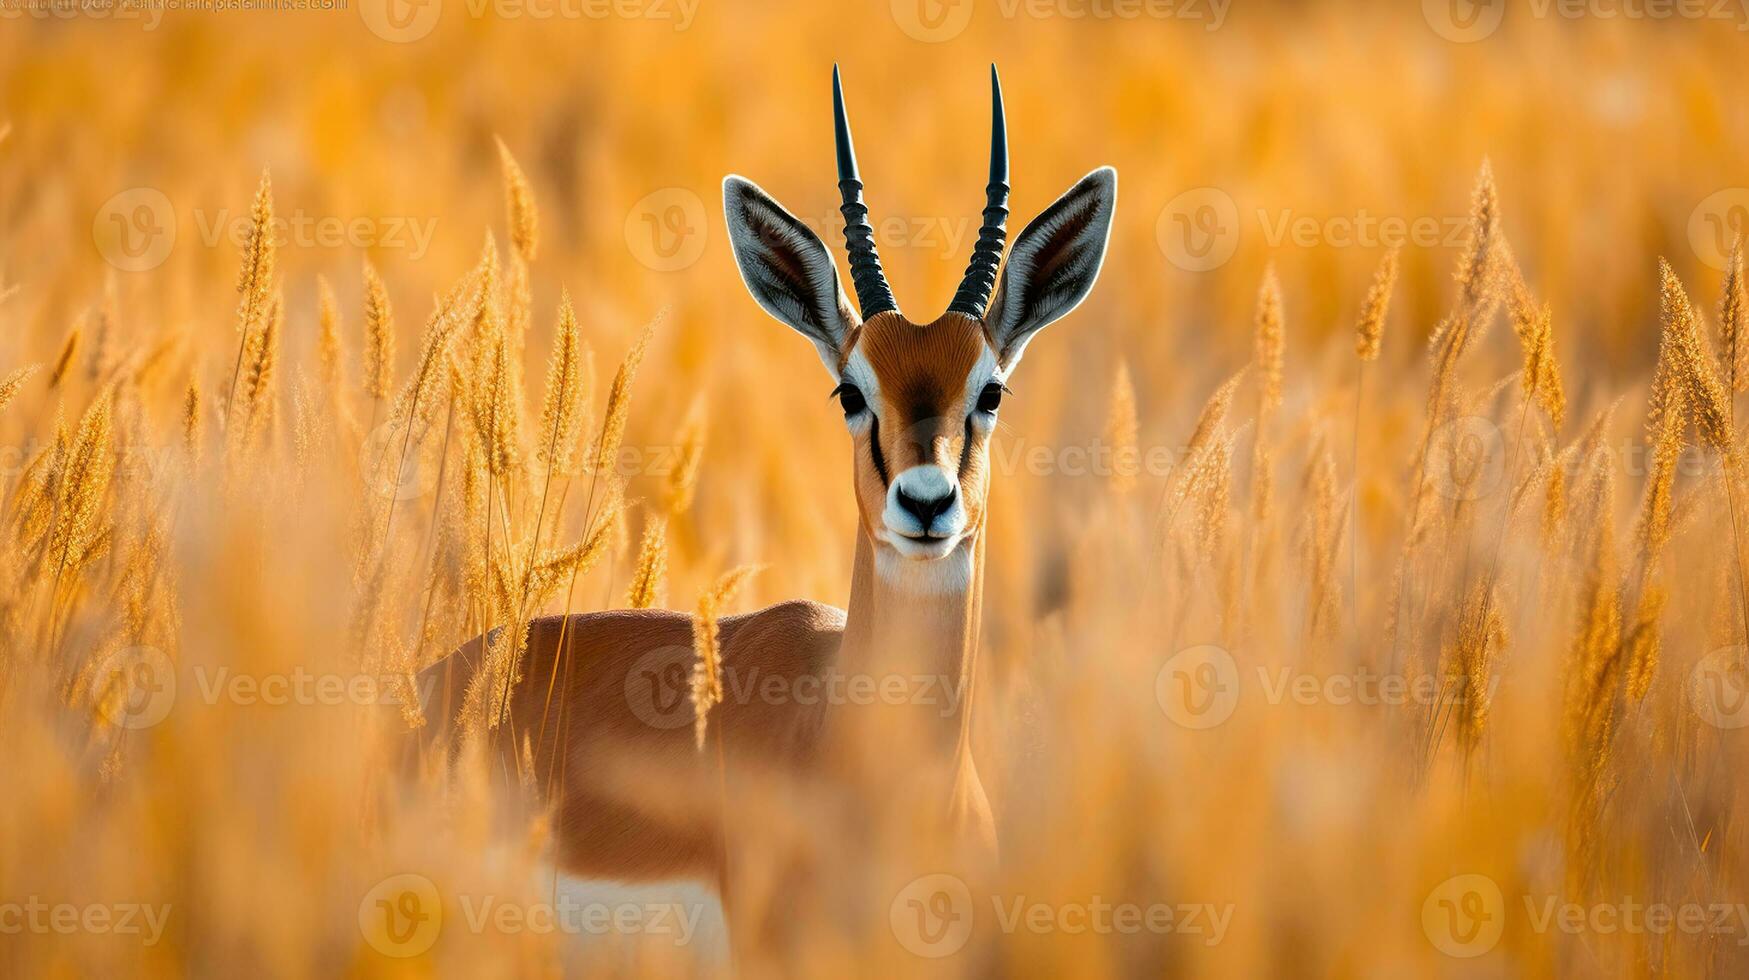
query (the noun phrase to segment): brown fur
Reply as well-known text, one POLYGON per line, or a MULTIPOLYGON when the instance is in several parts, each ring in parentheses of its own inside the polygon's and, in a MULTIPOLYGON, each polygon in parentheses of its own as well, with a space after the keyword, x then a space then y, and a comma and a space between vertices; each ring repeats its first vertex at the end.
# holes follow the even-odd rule
POLYGON ((957 313, 946 313, 931 324, 918 325, 895 312, 877 314, 853 334, 846 351, 861 347, 880 384, 882 405, 878 435, 887 467, 885 480, 874 466, 868 435, 856 436, 856 490, 865 531, 877 527, 886 501, 887 479, 912 466, 933 463, 959 475, 969 526, 978 526, 987 483, 987 454, 982 443, 968 450, 963 399, 968 376, 989 342, 982 322, 957 313))
MULTIPOLYGON (((630 882, 685 877, 716 881, 723 865, 716 814, 715 760, 696 751, 687 686, 693 657, 690 615, 666 610, 621 610, 572 615, 567 629, 561 616, 543 617, 532 624, 524 676, 513 690, 508 719, 493 738, 498 764, 512 771, 525 736, 533 749, 534 776, 544 795, 554 805, 560 865, 575 874, 630 882)), ((719 621, 724 669, 758 677, 776 676, 790 682, 804 675, 822 676, 837 653, 844 624, 842 610, 797 599, 719 621)), ((807 767, 821 722, 822 705, 770 704, 757 698, 729 699, 713 710, 713 723, 725 732, 738 761, 762 766, 807 767)), ((427 709, 434 745, 449 746, 455 716, 481 647, 478 637, 420 675, 436 694, 427 709)))
MULTIPOLYGON (((854 459, 861 523, 848 613, 808 601, 791 601, 720 621, 723 671, 740 679, 776 677, 792 691, 798 678, 825 679, 831 672, 876 678, 930 675, 956 686, 958 702, 836 709, 824 699, 737 697, 727 676, 728 695, 710 714, 711 741, 701 753, 694 745, 692 705, 685 692, 693 661, 691 617, 674 611, 628 610, 545 618, 533 623, 522 678, 513 689, 508 720, 492 732, 493 758, 508 776, 517 773, 524 740, 531 747, 533 779, 556 813, 559 863, 572 874, 623 881, 692 878, 714 883, 730 909, 738 902, 730 863, 740 840, 728 799, 773 778, 798 790, 773 799, 828 798, 852 821, 882 805, 914 815, 933 815, 992 860, 996 844, 994 820, 970 753, 968 723, 981 591, 988 438, 965 423, 967 378, 988 343, 982 323, 954 313, 922 327, 893 314, 877 316, 855 332, 881 385, 881 418, 895 421, 880 430, 881 448, 896 469, 931 461, 958 473, 971 535, 961 544, 972 567, 964 589, 924 593, 877 575, 875 534, 887 488, 875 467, 869 427, 857 435, 854 459), (897 731, 920 735, 910 754, 895 751, 897 731)), ((482 650, 478 637, 423 674, 439 693, 427 710, 436 744, 449 746, 452 720, 482 650)), ((818 873, 781 869, 792 902, 818 873)), ((731 929, 768 933, 782 922, 747 923, 730 916, 731 929)))

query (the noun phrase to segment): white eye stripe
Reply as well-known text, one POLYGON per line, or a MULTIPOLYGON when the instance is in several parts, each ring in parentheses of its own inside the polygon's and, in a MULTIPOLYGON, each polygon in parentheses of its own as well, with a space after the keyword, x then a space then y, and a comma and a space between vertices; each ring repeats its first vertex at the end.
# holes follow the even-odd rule
POLYGON ((852 350, 843 367, 841 374, 842 382, 856 386, 862 394, 868 407, 868 412, 878 414, 878 406, 880 402, 880 387, 874 371, 860 347, 852 350))
POLYGON ((1005 383, 1005 378, 993 350, 986 344, 980 353, 979 358, 968 373, 967 383, 963 397, 966 415, 975 417, 981 414, 976 412, 976 407, 985 387, 992 382, 1000 384, 1005 383))
MULTIPOLYGON (((993 350, 985 344, 980 351, 979 356, 968 372, 962 396, 963 415, 968 416, 986 415, 976 411, 977 404, 986 386, 992 383, 1005 385, 1007 372, 1003 370, 993 350)), ((868 411, 858 415, 880 415, 881 388, 876 374, 862 349, 858 347, 851 351, 839 372, 840 382, 854 386, 862 393, 868 411)))

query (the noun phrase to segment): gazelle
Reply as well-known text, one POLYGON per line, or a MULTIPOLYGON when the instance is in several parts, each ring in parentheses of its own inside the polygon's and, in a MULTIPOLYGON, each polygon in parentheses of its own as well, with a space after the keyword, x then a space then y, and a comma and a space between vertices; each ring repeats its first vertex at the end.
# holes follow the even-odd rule
MULTIPOLYGON (((718 805, 718 758, 734 773, 758 770, 867 791, 871 771, 917 775, 907 788, 882 781, 880 794, 903 792, 994 853, 995 825, 969 749, 968 698, 978 636, 990 439, 1010 376, 1034 334, 1078 305, 1091 289, 1104 259, 1115 200, 1115 171, 1101 167, 1080 180, 1018 234, 1004 266, 1009 166, 1001 89, 992 66, 992 137, 983 222, 964 278, 945 314, 923 324, 901 315, 882 270, 863 197, 839 76, 833 76, 838 181, 851 280, 860 310, 852 307, 827 248, 815 233, 751 181, 730 175, 722 186, 731 246, 745 284, 762 308, 812 341, 829 373, 850 434, 858 526, 848 609, 794 600, 720 622, 723 671, 760 682, 760 696, 738 697, 734 684, 709 717, 723 754, 696 752, 685 685, 692 658, 690 616, 668 611, 629 610, 544 618, 533 623, 523 678, 512 696, 509 752, 528 739, 555 808, 560 865, 579 876, 631 881, 696 877, 727 891, 726 870, 734 835, 718 805), (892 706, 882 718, 829 696, 831 677, 942 678, 955 697, 914 707, 892 706), (898 718, 922 733, 918 758, 892 759, 881 725, 898 718), (766 697, 774 677, 780 692, 827 691, 827 697, 766 697)), ((467 678, 454 677, 430 716, 449 720, 467 678)), ((478 638, 450 658, 478 664, 478 638)))

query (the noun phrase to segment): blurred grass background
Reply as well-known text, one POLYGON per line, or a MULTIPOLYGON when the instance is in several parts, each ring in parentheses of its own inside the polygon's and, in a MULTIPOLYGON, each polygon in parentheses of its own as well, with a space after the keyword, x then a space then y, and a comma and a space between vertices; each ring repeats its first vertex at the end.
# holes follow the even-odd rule
MULTIPOLYGON (((729 171, 753 178, 837 246, 829 71, 841 65, 879 245, 902 310, 922 320, 944 307, 969 253, 986 162, 989 62, 1005 79, 1017 227, 1094 165, 1116 166, 1121 190, 1109 261, 1091 300, 1031 347, 1003 420, 1009 445, 1086 446, 1104 432, 1118 362, 1135 378, 1141 447, 1182 447, 1209 392, 1252 358, 1252 307, 1267 263, 1282 280, 1288 339, 1281 520, 1258 531, 1280 559, 1239 629, 1197 603, 1209 573, 1150 579, 1158 564, 1121 546, 1151 533, 1141 505, 1112 505, 1102 476, 1017 468, 996 486, 978 744, 1011 855, 1007 884, 1036 895, 1162 894, 1236 905, 1233 929, 1220 946, 1020 935, 989 956, 1016 973, 1456 975, 1419 924, 1428 889, 1459 872, 1489 873, 1506 889, 1510 927, 1484 974, 1732 972, 1744 963, 1735 939, 1527 932, 1516 895, 1566 893, 1560 694, 1581 562, 1541 570, 1566 591, 1513 598, 1509 664, 1479 770, 1406 778, 1412 733, 1382 709, 1248 706, 1214 734, 1175 729, 1148 696, 1161 660, 1190 642, 1225 642, 1249 665, 1313 667, 1300 635, 1297 550, 1318 434, 1342 447, 1353 410, 1352 329, 1369 276, 1392 241, 1342 232, 1365 215, 1434 223, 1438 241, 1408 245, 1359 451, 1365 627, 1344 634, 1348 662, 1376 661, 1428 375, 1424 342, 1449 307, 1475 173, 1486 158, 1499 179, 1503 229, 1538 296, 1550 302, 1572 416, 1556 443, 1623 394, 1614 444, 1635 446, 1641 391, 1659 349, 1657 259, 1662 254, 1710 311, 1730 233, 1743 229, 1749 113, 1739 20, 1539 16, 1515 4, 1487 37, 1455 42, 1437 4, 1182 6, 1174 17, 1103 18, 987 0, 805 3, 627 5, 605 16, 539 16, 452 0, 391 8, 372 1, 333 11, 144 12, 136 19, 17 14, 0 18, 0 368, 53 361, 70 329, 84 330, 89 370, 51 392, 32 388, 1 417, 9 493, 61 417, 76 420, 115 362, 169 343, 168 364, 141 393, 148 431, 170 446, 188 379, 220 392, 234 353, 238 225, 265 168, 281 215, 363 223, 333 242, 293 232, 280 249, 290 365, 314 360, 317 274, 334 283, 355 380, 365 255, 377 266, 400 311, 400 378, 411 368, 429 299, 473 265, 487 229, 505 238, 496 135, 528 172, 543 220, 525 372, 539 378, 561 288, 570 290, 605 374, 658 309, 669 307, 636 395, 627 445, 662 452, 696 401, 712 419, 693 515, 677 531, 669 594, 682 609, 728 564, 770 561, 744 602, 806 596, 843 604, 854 520, 841 427, 813 352, 747 298, 723 235, 718 185, 729 171), (1185 196, 1233 203, 1214 268, 1185 268, 1173 244, 1185 196), (105 231, 148 199, 150 233, 176 232, 151 268, 132 272, 105 231), (1196 605, 1163 632, 1119 585, 1147 582, 1160 605, 1196 605), (1307 244, 1270 230, 1299 216, 1315 219, 1307 244)), ((16 803, 0 806, 0 899, 39 891, 104 902, 165 893, 177 912, 169 941, 145 952, 92 935, 10 943, 22 969, 69 973, 125 964, 166 973, 219 971, 504 974, 526 969, 640 970, 676 965, 654 953, 574 962, 549 937, 448 934, 432 955, 394 962, 360 941, 356 898, 384 874, 412 867, 465 887, 537 894, 541 836, 499 813, 484 786, 461 786, 435 806, 374 791, 381 765, 350 716, 229 706, 178 712, 116 758, 28 667, 25 638, 13 641, 3 752, 16 803)), ((1644 770, 1596 857, 1597 876, 1640 897, 1713 901, 1742 893, 1744 831, 1732 819, 1741 737, 1697 730, 1684 712, 1682 670, 1730 631, 1725 519, 1708 509, 1689 521, 1666 674, 1642 720, 1644 770)), ((257 672, 339 662, 349 584, 332 559, 350 549, 351 456, 315 465, 306 510, 206 516, 176 535, 178 663, 251 663, 257 672)), ((818 932, 796 962, 824 971, 860 961, 918 967, 888 937, 881 929, 818 932)), ((1466 368, 1481 386, 1517 367, 1509 333, 1497 329, 1466 368)), ((614 603, 626 579, 624 546, 587 587, 586 609, 614 603)), ((655 495, 661 475, 632 468, 632 498, 655 495)))

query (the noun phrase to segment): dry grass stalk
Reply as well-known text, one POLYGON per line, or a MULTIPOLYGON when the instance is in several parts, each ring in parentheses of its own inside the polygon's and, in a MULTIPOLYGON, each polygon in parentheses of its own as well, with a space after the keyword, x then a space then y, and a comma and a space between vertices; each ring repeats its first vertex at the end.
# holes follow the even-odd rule
POLYGON ((48 386, 51 390, 57 389, 67 374, 79 350, 82 332, 75 326, 67 335, 54 361, 49 375, 48 386))
POLYGON ((1263 418, 1281 404, 1284 379, 1284 363, 1285 341, 1280 281, 1272 264, 1266 268, 1258 296, 1253 335, 1254 359, 1259 378, 1259 419, 1263 418))
POLYGON ((495 138, 500 158, 512 246, 524 263, 534 262, 538 246, 538 212, 529 182, 502 138, 495 138))
POLYGON ((1220 385, 1205 403, 1200 411, 1190 439, 1186 446, 1186 459, 1204 450, 1224 423, 1229 412, 1238 387, 1248 373, 1247 369, 1236 373, 1220 385))
POLYGON ((1601 799, 1607 796, 1623 680, 1622 612, 1613 533, 1613 475, 1610 465, 1593 466, 1588 491, 1589 517, 1596 532, 1590 546, 1588 569, 1580 595, 1578 628, 1567 659, 1563 717, 1566 753, 1574 787, 1574 841, 1582 846, 1589 842, 1594 815, 1601 799))
POLYGON ((507 340, 501 334, 494 349, 483 384, 477 388, 472 414, 476 435, 485 453, 488 470, 493 477, 501 477, 518 468, 520 461, 517 420, 518 406, 513 400, 513 383, 510 374, 507 340))
POLYGON ((115 469, 115 456, 112 450, 114 391, 107 388, 100 392, 82 418, 59 471, 59 494, 48 539, 48 554, 54 567, 50 596, 52 602, 59 596, 62 585, 103 552, 109 536, 109 528, 103 524, 103 508, 115 469))
POLYGON ((1251 468, 1252 518, 1255 528, 1264 525, 1271 511, 1273 495, 1273 447, 1271 442, 1270 421, 1282 402, 1285 340, 1280 282, 1271 264, 1266 269, 1258 298, 1253 331, 1254 362, 1259 376, 1259 397, 1251 468))
POLYGON ((695 747, 703 749, 711 709, 722 701, 723 695, 718 616, 721 610, 760 567, 755 565, 742 565, 725 574, 700 596, 693 622, 693 641, 696 658, 691 679, 691 698, 695 713, 695 747))
POLYGON ((1356 512, 1361 494, 1361 425, 1365 414, 1366 368, 1368 363, 1377 360, 1382 349, 1382 339, 1399 270, 1400 249, 1393 247, 1382 258, 1363 302, 1356 330, 1356 377, 1353 421, 1351 435, 1351 488, 1348 520, 1350 524, 1349 572, 1352 600, 1356 603, 1355 616, 1358 621, 1361 526, 1356 512))
POLYGON ((638 557, 626 600, 627 606, 635 609, 658 607, 664 599, 667 563, 666 518, 652 515, 647 518, 640 544, 638 557))
POLYGON ((1356 333, 1356 353, 1363 362, 1377 360, 1381 350, 1383 335, 1399 269, 1399 248, 1392 247, 1380 262, 1362 305, 1356 333))
POLYGON ((318 309, 318 327, 317 352, 319 367, 319 378, 329 393, 341 391, 343 373, 339 307, 330 283, 325 276, 317 276, 318 309))
POLYGON ((510 263, 510 275, 504 293, 506 325, 515 362, 519 372, 533 320, 533 304, 532 287, 529 266, 521 257, 513 252, 510 263))
POLYGON ((284 303, 282 293, 275 289, 263 320, 263 325, 251 341, 243 381, 243 411, 251 428, 264 424, 271 416, 275 380, 277 376, 280 342, 284 321, 284 303))
POLYGON ((378 402, 388 397, 392 389, 395 332, 392 307, 386 287, 372 264, 367 259, 363 266, 363 275, 365 298, 365 342, 363 386, 367 396, 378 402))
POLYGON ((540 427, 544 442, 537 451, 537 458, 549 472, 568 474, 573 466, 573 457, 582 422, 585 392, 582 386, 582 346, 576 317, 569 294, 562 295, 554 348, 549 362, 545 393, 542 405, 540 427))
POLYGON ((113 273, 106 275, 101 301, 87 314, 89 326, 85 378, 92 384, 111 377, 119 357, 118 329, 119 318, 113 273))
POLYGON ((236 319, 239 336, 237 356, 226 400, 225 425, 230 428, 237 386, 252 342, 251 337, 258 323, 267 314, 273 291, 276 287, 273 201, 270 174, 264 169, 251 209, 249 229, 245 241, 236 287, 240 297, 236 319))
MULTIPOLYGON (((545 470, 530 548, 539 548, 554 474, 570 470, 570 456, 581 420, 581 406, 584 395, 580 385, 580 343, 575 316, 568 293, 562 297, 557 335, 550 360, 541 420, 544 442, 537 450, 537 457, 545 470)), ((525 582, 523 602, 527 604, 530 586, 525 582)))
POLYGON ((1644 573, 1649 574, 1650 567, 1661 553, 1670 536, 1674 484, 1680 455, 1685 445, 1684 433, 1687 393, 1675 389, 1673 378, 1667 377, 1661 385, 1662 391, 1654 393, 1653 403, 1661 407, 1653 440, 1651 461, 1636 526, 1637 548, 1644 573))
POLYGON ((670 518, 677 518, 691 508, 696 492, 698 477, 708 433, 708 418, 702 398, 695 398, 688 411, 676 438, 677 443, 676 462, 666 475, 662 492, 664 509, 670 518))
POLYGON ((0 380, 0 410, 4 409, 17 395, 29 379, 41 369, 41 364, 32 364, 15 369, 0 380))
POLYGON ((191 377, 184 396, 182 419, 183 423, 183 444, 191 465, 198 465, 201 453, 202 442, 201 421, 201 394, 197 378, 191 377))
MULTIPOLYGON (((1203 478, 1209 471, 1208 455, 1223 448, 1218 445, 1237 389, 1247 372, 1242 370, 1224 382, 1213 392, 1200 411, 1197 422, 1180 461, 1169 475, 1161 497, 1162 528, 1165 535, 1170 534, 1178 512, 1197 490, 1203 478)), ((1223 450, 1230 454, 1230 445, 1223 450)))
POLYGON ((1498 192, 1490 161, 1483 159, 1472 193, 1470 213, 1469 234, 1455 278, 1460 288, 1460 309, 1475 312, 1484 305, 1494 284, 1494 265, 1499 243, 1499 207, 1498 192))
POLYGON ((1526 398, 1535 400, 1558 430, 1563 424, 1566 400, 1555 356, 1552 325, 1552 310, 1546 305, 1537 304, 1513 258, 1509 247, 1502 241, 1500 264, 1506 283, 1504 287, 1510 321, 1522 353, 1521 383, 1526 398))
POLYGON ((1316 639, 1328 639, 1334 635, 1341 611, 1341 588, 1336 576, 1336 557, 1342 532, 1342 510, 1339 504, 1336 461, 1321 437, 1315 445, 1308 461, 1303 488, 1310 500, 1303 548, 1307 572, 1309 633, 1316 639))
POLYGON ((1191 478, 1199 497, 1196 515, 1198 554, 1199 561, 1213 564, 1225 550, 1229 512, 1231 508, 1231 477, 1234 436, 1230 434, 1212 444, 1210 450, 1199 459, 1198 472, 1191 478))
POLYGON ((1660 264, 1663 334, 1647 419, 1652 441, 1652 458, 1636 525, 1636 571, 1624 584, 1621 617, 1625 631, 1618 644, 1627 694, 1636 702, 1649 690, 1658 662, 1663 591, 1653 582, 1657 564, 1673 532, 1674 486, 1689 416, 1694 415, 1704 438, 1710 425, 1729 433, 1728 411, 1720 420, 1718 406, 1713 406, 1711 423, 1698 420, 1708 409, 1696 403, 1718 396, 1699 375, 1708 369, 1701 357, 1699 329, 1685 293, 1667 263, 1660 264))
POLYGON ((1491 704, 1493 663, 1506 644, 1507 639, 1504 619, 1499 602, 1486 585, 1473 588, 1461 609, 1454 649, 1448 660, 1448 680, 1451 700, 1456 713, 1458 742, 1467 759, 1479 745, 1485 731, 1491 704))
POLYGON ((1550 553, 1554 553, 1556 545, 1567 523, 1571 474, 1581 458, 1580 448, 1576 445, 1567 447, 1549 459, 1543 466, 1543 495, 1540 525, 1544 546, 1550 553))
POLYGON ((1626 696, 1630 704, 1639 704, 1649 692, 1659 662, 1661 647, 1660 621, 1665 602, 1665 591, 1653 585, 1642 594, 1635 613, 1634 622, 1623 641, 1626 665, 1626 696))
POLYGON ((416 420, 429 419, 440 403, 439 396, 444 381, 452 347, 473 308, 470 304, 479 302, 476 281, 471 277, 465 278, 439 299, 425 326, 415 369, 396 397, 389 419, 398 427, 410 425, 416 420))
POLYGON ((560 585, 586 574, 606 553, 619 512, 621 498, 615 495, 608 501, 584 538, 568 548, 543 550, 520 578, 510 564, 511 549, 504 549, 504 556, 493 565, 493 591, 502 607, 520 600, 520 605, 513 608, 511 626, 499 632, 500 642, 487 645, 488 669, 480 672, 464 696, 463 715, 494 729, 508 718, 509 692, 522 677, 522 661, 527 645, 529 623, 535 612, 556 596, 560 585), (512 583, 520 580, 524 584, 519 598, 513 591, 512 583), (491 713, 485 714, 487 692, 493 692, 491 713))
POLYGON ((1111 449, 1113 465, 1109 476, 1108 485, 1115 494, 1128 494, 1138 483, 1134 462, 1138 456, 1137 445, 1138 423, 1135 391, 1128 364, 1120 359, 1115 370, 1108 407, 1105 429, 1106 442, 1111 449))
POLYGON ((628 415, 630 389, 655 328, 665 319, 667 310, 663 310, 639 333, 617 371, 611 383, 601 428, 592 457, 592 471, 598 473, 611 469, 624 436, 628 415))
POLYGON ((1744 336, 1745 327, 1749 325, 1749 287, 1745 284, 1742 251, 1743 240, 1740 234, 1734 242, 1722 290, 1719 313, 1720 350, 1725 359, 1727 379, 1732 392, 1739 393, 1749 389, 1749 337, 1744 336))
POLYGON ((243 258, 236 285, 240 298, 237 316, 237 328, 241 333, 249 331, 265 312, 275 283, 275 247, 273 226, 274 214, 271 179, 269 172, 264 169, 251 207, 249 227, 243 248, 243 258))
POLYGON ((1667 262, 1660 259, 1660 287, 1664 337, 1659 360, 1668 373, 1670 384, 1680 386, 1697 431, 1705 444, 1730 462, 1735 462, 1737 453, 1734 441, 1730 392, 1715 373, 1713 356, 1706 348, 1704 336, 1685 290, 1667 262))

